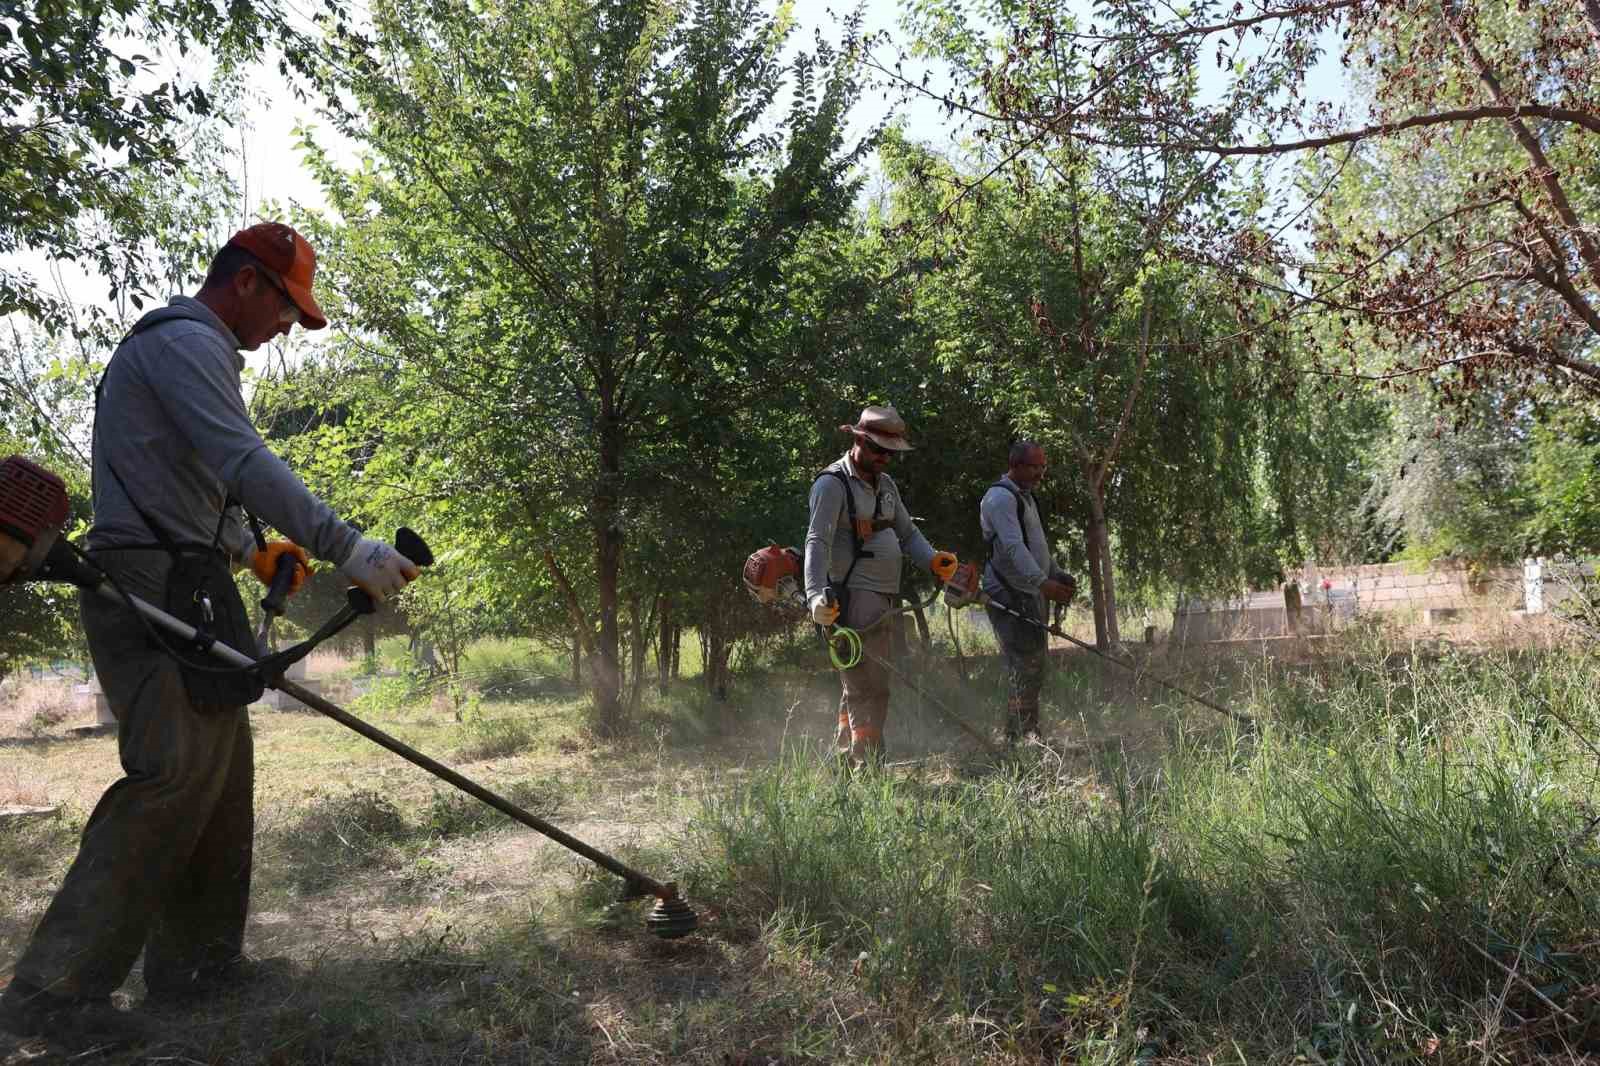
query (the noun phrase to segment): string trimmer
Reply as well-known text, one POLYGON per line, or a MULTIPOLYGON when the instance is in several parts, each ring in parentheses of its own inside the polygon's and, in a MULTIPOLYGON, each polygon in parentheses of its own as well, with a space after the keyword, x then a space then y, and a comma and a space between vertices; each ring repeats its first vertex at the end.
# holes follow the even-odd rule
MULTIPOLYGON (((350 588, 346 606, 309 640, 278 654, 255 659, 197 632, 193 627, 127 592, 80 549, 59 535, 69 513, 65 486, 58 477, 17 455, 0 462, 0 585, 33 580, 65 582, 132 609, 146 627, 157 627, 191 648, 210 642, 206 650, 226 668, 259 673, 266 686, 281 691, 623 879, 626 899, 657 897, 645 923, 652 933, 666 939, 682 937, 697 928, 697 917, 672 882, 660 882, 579 840, 284 677, 283 669, 361 614, 371 614, 376 607, 364 590, 350 588)), ((296 564, 292 555, 281 555, 267 596, 261 603, 268 616, 261 635, 265 636, 271 620, 281 614, 296 564)), ((433 563, 432 552, 420 536, 402 527, 395 539, 395 548, 422 567, 433 563)))
POLYGON ((1046 623, 991 597, 983 591, 976 565, 969 562, 958 567, 944 589, 946 606, 954 610, 969 606, 991 607, 1080 647, 1132 673, 1137 678, 1147 678, 1247 727, 1254 727, 1254 718, 1238 713, 1156 674, 1141 670, 1134 664, 1114 656, 1062 630, 1059 625, 1046 623))
MULTIPOLYGON (((919 695, 946 720, 961 730, 994 755, 1000 751, 989 739, 891 663, 865 650, 861 635, 898 616, 931 607, 937 602, 941 590, 936 587, 926 601, 908 603, 891 609, 867 626, 854 629, 837 622, 828 627, 819 627, 833 666, 841 670, 853 669, 865 656, 885 669, 909 689, 919 695)), ((805 611, 805 600, 798 581, 803 571, 803 562, 796 549, 770 545, 748 556, 742 573, 746 588, 757 601, 767 606, 805 611)), ((830 589, 826 594, 831 603, 833 595, 830 589)))

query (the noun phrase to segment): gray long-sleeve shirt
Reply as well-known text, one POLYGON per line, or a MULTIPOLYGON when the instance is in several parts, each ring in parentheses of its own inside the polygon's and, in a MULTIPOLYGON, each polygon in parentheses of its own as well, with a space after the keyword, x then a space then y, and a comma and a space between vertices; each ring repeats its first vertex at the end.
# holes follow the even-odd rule
POLYGON ((1048 539, 1032 493, 1023 490, 1007 475, 999 481, 1022 494, 1022 525, 1018 521, 1018 501, 1015 495, 998 484, 990 487, 980 502, 980 528, 986 543, 990 544, 990 558, 984 569, 982 585, 985 593, 1016 609, 1027 610, 1027 604, 1013 602, 1016 597, 1007 590, 1007 584, 1019 595, 1031 600, 1037 619, 1045 620, 1044 599, 1038 590, 1044 580, 1063 576, 1052 560, 1048 539), (1027 530, 1026 543, 1023 534, 1024 526, 1027 530))
MULTIPOLYGON (((900 590, 902 555, 908 555, 916 565, 927 569, 935 552, 912 520, 891 477, 880 472, 875 489, 860 478, 848 454, 826 468, 845 473, 854 498, 857 519, 882 519, 885 526, 864 539, 862 557, 851 572, 848 586, 895 596, 900 590)), ((814 482, 809 496, 810 514, 804 553, 806 603, 813 604, 830 582, 842 579, 854 556, 854 546, 845 506, 844 487, 836 477, 825 473, 814 482)))
MULTIPOLYGON (((92 549, 155 544, 158 539, 129 500, 129 493, 171 539, 209 545, 215 537, 226 496, 230 495, 318 558, 341 564, 361 536, 312 493, 267 446, 250 421, 241 392, 241 373, 245 365, 236 337, 207 306, 182 295, 139 321, 153 323, 124 340, 107 366, 99 398, 92 451, 94 521, 87 540, 92 549)), ((238 561, 246 560, 254 546, 235 509, 222 524, 222 548, 238 561)))

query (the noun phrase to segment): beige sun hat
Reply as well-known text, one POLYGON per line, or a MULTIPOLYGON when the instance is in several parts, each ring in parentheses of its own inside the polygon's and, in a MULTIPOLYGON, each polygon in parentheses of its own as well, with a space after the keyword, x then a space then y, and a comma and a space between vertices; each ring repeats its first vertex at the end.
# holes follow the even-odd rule
POLYGON ((864 408, 855 425, 841 425, 839 430, 863 435, 884 448, 894 451, 913 451, 913 446, 905 439, 907 428, 904 420, 892 406, 869 406, 864 408))

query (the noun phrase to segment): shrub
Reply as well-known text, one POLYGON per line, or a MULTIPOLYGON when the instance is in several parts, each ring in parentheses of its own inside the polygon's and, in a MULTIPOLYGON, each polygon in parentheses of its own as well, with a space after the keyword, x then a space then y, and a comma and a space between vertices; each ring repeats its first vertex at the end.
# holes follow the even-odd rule
POLYGON ((460 759, 471 761, 510 757, 534 747, 537 737, 533 727, 525 718, 513 715, 492 717, 477 714, 468 717, 462 728, 463 737, 455 752, 460 759))

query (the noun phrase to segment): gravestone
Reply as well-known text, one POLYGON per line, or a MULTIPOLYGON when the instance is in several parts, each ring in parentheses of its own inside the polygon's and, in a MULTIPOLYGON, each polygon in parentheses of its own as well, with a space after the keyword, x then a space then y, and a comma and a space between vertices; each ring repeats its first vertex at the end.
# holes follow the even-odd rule
POLYGON ((1524 559, 1523 575, 1524 610, 1529 615, 1542 613, 1544 609, 1542 566, 1542 558, 1524 559))
POLYGON ((97 681, 88 681, 72 687, 72 703, 75 710, 86 716, 93 716, 89 724, 70 728, 69 732, 75 736, 92 736, 117 732, 118 721, 112 712, 107 698, 97 681))
MULTIPOLYGON (((306 660, 302 659, 290 665, 284 672, 284 679, 314 695, 322 695, 324 690, 324 681, 310 679, 306 660)), ((263 704, 278 710, 289 710, 301 708, 303 704, 296 698, 275 689, 270 689, 263 695, 263 704)))

